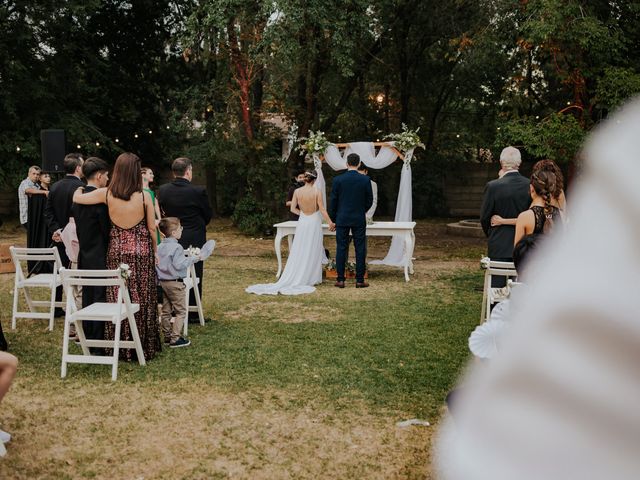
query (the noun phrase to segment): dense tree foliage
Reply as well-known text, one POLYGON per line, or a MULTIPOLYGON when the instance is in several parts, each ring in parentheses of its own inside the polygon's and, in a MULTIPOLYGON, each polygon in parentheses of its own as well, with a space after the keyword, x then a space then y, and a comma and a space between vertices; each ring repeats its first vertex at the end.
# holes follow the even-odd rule
MULTIPOLYGON (((122 1, 118 0, 7 1, 0 4, 0 150, 4 180, 39 159, 39 129, 65 128, 69 148, 111 159, 121 150, 137 150, 148 164, 164 166, 177 154, 188 154, 204 168, 215 209, 224 214, 255 211, 266 224, 278 216, 288 174, 303 165, 304 158, 294 151, 282 161, 281 142, 286 133, 277 124, 297 124, 300 137, 312 130, 323 130, 331 141, 382 139, 405 123, 419 129, 427 149, 416 153, 416 215, 438 213, 442 172, 461 161, 485 161, 506 143, 521 145, 528 158, 550 157, 564 163, 574 161, 585 133, 640 88, 640 6, 635 2, 616 0, 463 0, 444 2, 425 0, 277 0, 270 2, 239 0, 122 1)), ((379 207, 391 214, 398 172, 391 169, 376 178, 391 197, 379 207)))

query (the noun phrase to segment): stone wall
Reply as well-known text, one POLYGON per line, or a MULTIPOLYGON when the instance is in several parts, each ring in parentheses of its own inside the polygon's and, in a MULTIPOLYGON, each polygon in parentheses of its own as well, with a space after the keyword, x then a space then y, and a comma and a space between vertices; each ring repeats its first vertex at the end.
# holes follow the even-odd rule
MULTIPOLYGON (((466 162, 460 164, 445 175, 444 194, 445 200, 448 210, 448 215, 452 217, 475 219, 479 218, 485 185, 489 181, 497 178, 500 167, 498 163, 476 163, 466 162)), ((530 172, 532 164, 523 162, 521 169, 522 174, 528 176, 530 172)))

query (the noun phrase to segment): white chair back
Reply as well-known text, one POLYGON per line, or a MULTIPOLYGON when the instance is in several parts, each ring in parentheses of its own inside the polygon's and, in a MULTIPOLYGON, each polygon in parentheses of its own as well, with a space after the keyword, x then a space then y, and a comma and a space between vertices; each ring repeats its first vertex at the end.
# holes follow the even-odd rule
POLYGON ((489 319, 492 305, 501 301, 507 298, 509 293, 509 279, 517 277, 517 273, 513 262, 498 261, 487 259, 489 260, 482 263, 485 268, 485 272, 481 313, 481 323, 489 319), (502 288, 492 288, 492 278, 495 277, 506 277, 506 286, 502 288))
POLYGON ((63 302, 55 302, 55 289, 62 284, 59 274, 62 265, 58 250, 54 247, 46 248, 26 248, 10 246, 10 252, 15 269, 13 306, 12 313, 12 329, 16 328, 16 318, 49 319, 49 331, 53 330, 55 310, 56 307, 63 307, 63 302), (30 276, 26 267, 28 261, 39 262, 53 262, 53 273, 42 273, 30 276), (30 289, 41 288, 50 290, 50 298, 46 300, 34 300, 31 296, 30 289), (19 311, 19 297, 21 292, 24 294, 29 311, 19 311), (37 307, 48 307, 49 312, 38 312, 37 307))
POLYGON ((61 376, 66 377, 68 363, 108 364, 112 366, 112 380, 117 380, 119 350, 123 348, 135 348, 139 363, 145 365, 144 355, 134 315, 139 309, 139 305, 131 302, 129 292, 120 269, 110 270, 71 270, 62 268, 60 272, 64 288, 67 293, 67 306, 64 331, 61 376), (96 286, 113 287, 118 289, 116 303, 95 303, 78 310, 72 296, 73 286, 92 287, 96 286), (87 339, 84 333, 83 320, 110 322, 115 325, 114 340, 94 339, 87 339), (69 354, 69 332, 71 323, 75 324, 83 355, 69 354), (90 347, 101 348, 112 348, 114 353, 110 356, 96 356, 90 354, 90 347), (121 324, 124 319, 128 320, 132 340, 121 340, 121 324))

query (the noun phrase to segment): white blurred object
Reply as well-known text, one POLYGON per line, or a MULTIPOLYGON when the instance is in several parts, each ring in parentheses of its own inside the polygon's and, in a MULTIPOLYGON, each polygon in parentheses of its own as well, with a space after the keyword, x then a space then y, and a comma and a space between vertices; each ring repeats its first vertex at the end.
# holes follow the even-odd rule
POLYGON ((584 175, 572 191, 572 221, 561 234, 553 235, 541 245, 527 266, 527 289, 513 301, 511 325, 505 334, 500 353, 489 364, 471 371, 456 401, 455 422, 446 421, 437 448, 436 457, 441 479, 452 480, 601 480, 605 479, 634 480, 640 478, 640 375, 637 370, 640 363, 640 294, 640 248, 640 102, 635 101, 597 130, 588 144, 584 175))
POLYGON ((407 420, 403 421, 396 422, 396 426, 401 428, 405 428, 411 426, 430 426, 430 423, 427 421, 415 418, 407 420))
MULTIPOLYGON (((499 351, 499 344, 504 331, 508 327, 505 321, 492 319, 478 326, 477 326, 470 336, 468 342, 470 351, 477 357, 484 359, 490 359, 497 355, 499 351)), ((496 308, 502 304, 501 302, 496 308)))

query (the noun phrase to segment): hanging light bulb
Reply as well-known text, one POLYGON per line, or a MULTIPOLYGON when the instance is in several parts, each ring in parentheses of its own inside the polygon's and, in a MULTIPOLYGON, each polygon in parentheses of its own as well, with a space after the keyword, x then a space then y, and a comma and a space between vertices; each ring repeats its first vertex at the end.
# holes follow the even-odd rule
POLYGON ((16 152, 20 152, 21 150, 21 149, 18 145, 16 148, 16 152))
POLYGON ((81 145, 79 144, 76 145, 77 149, 81 149, 81 145))
POLYGON ((138 134, 136 132, 134 135, 134 138, 138 139, 136 138, 138 138, 138 134))
POLYGON ((115 138, 115 143, 119 143, 119 139, 117 138, 115 138))
POLYGON ((153 133, 152 130, 150 130, 147 132, 151 135, 153 133))
POLYGON ((456 138, 460 138, 460 134, 458 134, 457 133, 456 138))
POLYGON ((170 128, 169 124, 168 126, 167 124, 166 129, 169 130, 170 128))
POLYGON ((95 143, 96 147, 99 147, 100 145, 100 143, 96 141, 95 143))

